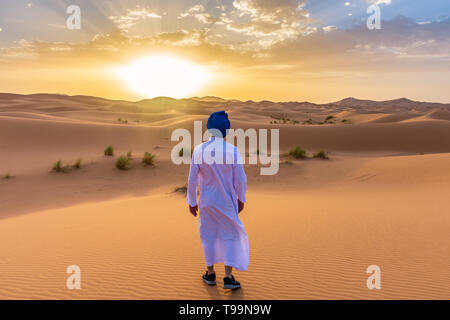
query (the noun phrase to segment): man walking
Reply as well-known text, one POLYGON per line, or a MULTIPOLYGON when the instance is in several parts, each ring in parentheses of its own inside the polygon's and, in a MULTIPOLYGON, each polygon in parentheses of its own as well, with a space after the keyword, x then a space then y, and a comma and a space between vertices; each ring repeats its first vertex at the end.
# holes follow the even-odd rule
POLYGON ((200 236, 208 271, 203 276, 203 281, 209 285, 216 285, 216 279, 214 264, 223 262, 225 266, 224 289, 236 289, 241 287, 232 274, 232 269, 246 270, 248 266, 249 254, 248 238, 238 214, 244 209, 247 179, 243 167, 243 162, 238 149, 223 140, 231 126, 226 112, 220 111, 212 114, 208 119, 207 127, 212 135, 210 140, 196 147, 193 153, 188 183, 187 200, 191 214, 197 216, 198 209, 200 211, 199 222, 200 236), (197 206, 197 186, 199 186, 200 196, 197 206))

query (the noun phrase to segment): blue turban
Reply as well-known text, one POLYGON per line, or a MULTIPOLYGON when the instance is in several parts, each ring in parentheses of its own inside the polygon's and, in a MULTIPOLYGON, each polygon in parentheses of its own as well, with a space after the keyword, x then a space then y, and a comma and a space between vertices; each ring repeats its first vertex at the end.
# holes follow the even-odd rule
POLYGON ((215 129, 221 132, 224 138, 227 134, 227 130, 231 128, 231 126, 230 122, 228 118, 228 114, 224 111, 220 111, 218 112, 212 113, 207 122, 207 128, 208 130, 215 129))

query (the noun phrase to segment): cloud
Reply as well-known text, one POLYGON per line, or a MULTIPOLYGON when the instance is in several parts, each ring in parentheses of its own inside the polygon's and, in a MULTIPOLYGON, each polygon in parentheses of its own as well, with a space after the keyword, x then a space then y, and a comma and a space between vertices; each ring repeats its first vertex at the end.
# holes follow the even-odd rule
POLYGON ((248 34, 252 34, 257 36, 272 35, 277 35, 281 37, 285 35, 299 34, 301 30, 301 23, 307 24, 309 13, 304 7, 306 1, 290 0, 274 0, 270 1, 260 0, 235 0, 233 3, 234 7, 240 12, 240 16, 250 16, 249 21, 241 25, 245 27, 240 28, 238 23, 233 24, 236 31, 243 30, 248 34))
POLYGON ((338 29, 336 26, 327 26, 322 28, 325 32, 329 32, 334 31, 338 29))
POLYGON ((178 19, 191 17, 212 29, 209 35, 210 38, 221 39, 229 45, 234 50, 248 50, 255 51, 267 48, 288 39, 293 39, 300 35, 307 35, 315 30, 307 25, 310 22, 309 13, 304 7, 307 0, 273 0, 269 1, 263 0, 235 0, 232 2, 233 6, 229 11, 223 6, 218 6, 213 10, 220 10, 220 14, 207 12, 203 5, 196 5, 178 15, 178 19))
POLYGON ((188 16, 196 14, 196 13, 205 12, 205 9, 203 5, 195 5, 186 11, 182 13, 178 16, 179 20, 180 18, 184 18, 188 16))
POLYGON ((58 69, 67 68, 100 68, 113 65, 121 64, 140 56, 145 56, 153 54, 172 54, 187 58, 197 63, 229 65, 247 65, 251 63, 253 57, 240 53, 229 46, 208 41, 209 29, 195 29, 193 30, 179 30, 175 32, 163 32, 149 37, 132 36, 128 33, 119 31, 108 34, 98 34, 92 40, 82 43, 74 43, 33 41, 23 40, 15 42, 13 46, 5 48, 0 48, 0 68, 10 70, 40 68, 58 69))
POLYGON ((138 6, 134 9, 128 9, 126 15, 116 16, 110 16, 109 19, 114 22, 119 29, 127 32, 140 21, 147 19, 161 19, 162 16, 152 11, 149 11, 148 9, 138 6))
POLYGON ((361 72, 369 71, 382 72, 417 70, 428 71, 450 68, 450 20, 422 25, 417 24, 414 20, 403 17, 398 17, 392 20, 384 21, 382 31, 376 32, 367 29, 364 22, 349 29, 335 30, 331 32, 315 32, 306 37, 300 37, 294 40, 279 44, 272 48, 260 52, 269 54, 273 61, 282 61, 286 64, 295 64, 298 69, 312 71, 329 70, 340 71, 351 70, 361 72))
POLYGON ((392 3, 392 0, 366 0, 368 3, 378 5, 382 4, 389 5, 392 3))
MULTIPOLYGON (((231 19, 227 18, 227 17, 226 13, 222 13, 218 16, 215 16, 209 13, 205 12, 205 9, 203 5, 195 5, 186 11, 182 13, 178 16, 178 20, 179 19, 185 18, 190 16, 195 18, 196 19, 200 22, 204 24, 212 25, 213 24, 222 24, 231 23, 232 21, 231 19)), ((222 7, 218 7, 218 9, 225 10, 223 6, 222 7)))
POLYGON ((307 29, 307 25, 310 21, 309 12, 304 8, 306 1, 290 0, 274 0, 270 1, 260 0, 236 0, 232 3, 236 11, 232 11, 235 15, 232 22, 226 24, 227 30, 235 32, 245 36, 256 38, 265 38, 253 42, 260 45, 260 48, 265 48, 288 39, 292 39, 304 33, 307 29))
POLYGON ((382 31, 372 31, 367 29, 364 22, 349 29, 339 29, 332 25, 321 28, 306 25, 297 36, 281 41, 276 37, 254 37, 238 43, 229 42, 223 33, 216 33, 211 28, 193 29, 159 33, 152 36, 132 36, 128 33, 120 31, 108 34, 99 34, 90 41, 82 43, 73 43, 30 41, 18 41, 10 48, 0 48, 0 64, 2 68, 15 68, 19 65, 23 68, 34 66, 50 68, 73 67, 96 68, 106 65, 119 64, 142 55, 170 52, 188 58, 196 63, 213 65, 231 69, 267 71, 272 73, 284 71, 291 75, 296 72, 386 72, 417 70, 448 70, 450 66, 450 18, 444 21, 418 25, 414 20, 402 17, 398 17, 389 21, 384 21, 382 31))

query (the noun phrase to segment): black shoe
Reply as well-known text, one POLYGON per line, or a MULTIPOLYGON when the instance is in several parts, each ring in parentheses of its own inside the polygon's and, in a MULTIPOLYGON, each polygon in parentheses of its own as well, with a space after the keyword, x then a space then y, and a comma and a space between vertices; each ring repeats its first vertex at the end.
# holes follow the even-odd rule
POLYGON ((225 277, 224 280, 224 284, 223 288, 226 289, 237 289, 241 287, 240 283, 234 279, 234 276, 231 276, 231 278, 225 277))
POLYGON ((203 281, 207 284, 210 285, 216 285, 216 275, 215 273, 211 274, 208 274, 208 271, 206 271, 205 275, 202 276, 203 281))

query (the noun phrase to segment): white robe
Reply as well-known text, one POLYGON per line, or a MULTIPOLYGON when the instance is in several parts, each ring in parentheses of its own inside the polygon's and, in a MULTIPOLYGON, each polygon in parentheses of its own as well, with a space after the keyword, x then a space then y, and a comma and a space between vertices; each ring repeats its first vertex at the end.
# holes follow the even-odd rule
POLYGON ((247 202, 245 197, 247 180, 242 163, 242 159, 237 148, 226 142, 221 138, 213 137, 208 141, 194 148, 188 183, 187 202, 190 206, 197 206, 197 185, 199 185, 200 194, 199 201, 199 229, 201 241, 207 266, 222 262, 239 270, 246 270, 249 262, 249 251, 248 238, 243 225, 238 216, 238 201, 247 202), (211 155, 220 157, 222 164, 218 161, 211 161, 211 155))

